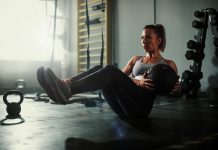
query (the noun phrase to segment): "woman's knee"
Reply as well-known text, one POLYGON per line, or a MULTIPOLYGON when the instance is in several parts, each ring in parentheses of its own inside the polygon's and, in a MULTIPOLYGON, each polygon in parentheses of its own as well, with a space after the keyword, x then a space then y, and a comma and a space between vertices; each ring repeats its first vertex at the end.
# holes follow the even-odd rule
POLYGON ((119 78, 125 74, 121 71, 121 70, 116 67, 112 65, 108 65, 103 68, 104 69, 106 73, 110 74, 110 76, 112 79, 116 78, 120 77, 119 78))
POLYGON ((95 66, 91 69, 96 69, 94 70, 98 69, 102 69, 102 66, 98 65, 95 66))
POLYGON ((118 68, 113 65, 107 65, 103 68, 106 70, 120 70, 118 68))

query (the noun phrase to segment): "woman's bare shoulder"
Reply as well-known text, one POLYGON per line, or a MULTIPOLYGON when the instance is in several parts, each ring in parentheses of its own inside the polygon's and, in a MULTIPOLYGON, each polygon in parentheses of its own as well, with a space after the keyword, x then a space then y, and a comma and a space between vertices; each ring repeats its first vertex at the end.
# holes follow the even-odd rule
POLYGON ((170 65, 170 64, 175 63, 174 61, 169 59, 165 59, 165 62, 170 65))
POLYGON ((143 56, 134 56, 130 59, 134 62, 141 59, 143 56))
POLYGON ((177 74, 178 72, 176 63, 172 60, 168 59, 165 59, 166 64, 167 64, 173 68, 176 72, 177 74))

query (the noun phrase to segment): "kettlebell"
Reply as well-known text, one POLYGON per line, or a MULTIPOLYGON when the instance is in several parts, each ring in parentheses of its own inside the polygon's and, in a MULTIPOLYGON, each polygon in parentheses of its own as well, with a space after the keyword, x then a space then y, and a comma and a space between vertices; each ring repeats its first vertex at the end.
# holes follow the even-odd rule
POLYGON ((20 117, 21 108, 20 104, 22 103, 24 98, 23 93, 17 90, 13 90, 6 92, 3 96, 3 100, 4 102, 7 106, 6 110, 8 114, 8 116, 6 117, 12 118, 16 118, 20 117), (19 95, 20 97, 20 98, 19 102, 8 102, 7 96, 9 95, 19 95))

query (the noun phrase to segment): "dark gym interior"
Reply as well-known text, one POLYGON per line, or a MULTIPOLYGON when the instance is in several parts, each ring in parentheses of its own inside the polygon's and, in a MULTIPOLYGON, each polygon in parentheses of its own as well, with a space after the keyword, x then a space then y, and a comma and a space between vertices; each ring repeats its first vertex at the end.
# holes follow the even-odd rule
POLYGON ((17 1, 2 1, 0 5, 0 44, 0 67, 1 71, 0 76, 0 150, 102 150, 130 150, 134 149, 138 150, 205 150, 216 149, 218 141, 218 4, 217 0, 133 0, 21 0, 17 1), (111 64, 122 69, 133 55, 144 55, 140 42, 141 33, 145 24, 164 24, 166 31, 166 48, 163 56, 176 61, 182 92, 178 94, 159 96, 155 99, 151 113, 146 118, 123 118, 114 113, 102 95, 101 91, 90 92, 73 95, 67 105, 56 104, 49 98, 37 81, 36 71, 39 66, 51 67, 60 78, 68 78, 76 75, 93 66, 100 64, 106 65, 111 64), (85 52, 89 46, 90 56, 85 52))

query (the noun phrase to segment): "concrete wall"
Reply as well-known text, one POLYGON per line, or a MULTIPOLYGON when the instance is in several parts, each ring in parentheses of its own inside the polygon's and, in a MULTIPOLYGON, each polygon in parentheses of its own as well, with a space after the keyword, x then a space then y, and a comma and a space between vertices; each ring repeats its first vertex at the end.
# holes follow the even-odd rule
POLYGON ((154 19, 154 5, 153 0, 115 0, 114 3, 114 41, 115 64, 116 63, 117 63, 119 68, 122 68, 130 58, 134 55, 143 55, 143 50, 140 45, 140 40, 143 27, 147 24, 152 24, 154 19))

